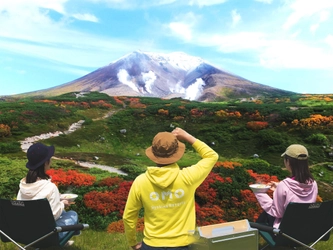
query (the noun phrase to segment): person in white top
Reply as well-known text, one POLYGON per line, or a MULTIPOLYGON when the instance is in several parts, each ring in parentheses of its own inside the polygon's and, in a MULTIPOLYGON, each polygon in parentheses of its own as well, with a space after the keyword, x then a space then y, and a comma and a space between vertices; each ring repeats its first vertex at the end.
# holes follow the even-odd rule
MULTIPOLYGON (((71 204, 66 200, 60 200, 60 194, 56 185, 51 182, 51 177, 45 173, 50 169, 51 163, 51 158, 54 154, 55 150, 54 146, 47 146, 41 143, 37 143, 30 146, 27 152, 28 161, 26 166, 29 170, 25 178, 21 179, 19 186, 19 191, 17 196, 17 200, 33 200, 46 198, 49 202, 57 226, 73 225, 78 223, 78 216, 76 212, 72 210, 66 212, 65 208, 71 204)), ((59 232, 59 240, 66 236, 67 232, 59 232)), ((80 234, 79 230, 75 235, 80 234)))

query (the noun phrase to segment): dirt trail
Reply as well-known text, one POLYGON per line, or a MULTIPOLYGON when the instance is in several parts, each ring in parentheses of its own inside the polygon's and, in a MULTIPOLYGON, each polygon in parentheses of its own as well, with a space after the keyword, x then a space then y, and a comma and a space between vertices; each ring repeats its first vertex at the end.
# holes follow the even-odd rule
MULTIPOLYGON (((21 145, 21 148, 23 152, 27 152, 28 148, 34 143, 38 141, 48 139, 54 137, 56 137, 63 134, 69 134, 81 128, 85 121, 83 120, 77 121, 79 122, 74 123, 69 126, 68 130, 64 131, 65 132, 59 131, 46 133, 39 135, 34 136, 25 138, 23 141, 20 141, 21 145)), ((93 167, 97 168, 122 175, 126 175, 128 174, 116 168, 108 166, 96 164, 91 162, 86 162, 76 161, 75 163, 80 166, 84 167, 93 168, 93 167)), ((92 120, 95 121, 105 119, 113 115, 116 111, 109 111, 107 114, 102 117, 94 119, 92 120)), ((62 159, 60 158, 54 157, 54 158, 58 159, 62 159)))

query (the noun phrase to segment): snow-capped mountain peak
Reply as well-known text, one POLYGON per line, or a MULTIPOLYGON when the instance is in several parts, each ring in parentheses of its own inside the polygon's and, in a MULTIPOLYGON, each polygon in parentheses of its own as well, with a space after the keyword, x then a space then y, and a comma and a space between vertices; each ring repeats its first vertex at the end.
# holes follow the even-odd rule
POLYGON ((163 64, 167 63, 173 66, 173 67, 188 71, 194 68, 195 68, 204 62, 205 61, 198 57, 191 56, 182 52, 173 52, 169 54, 159 53, 146 52, 145 54, 149 55, 151 58, 163 64))
POLYGON ((172 98, 179 97, 191 100, 204 101, 211 101, 226 98, 226 94, 230 93, 234 96, 256 96, 268 91, 279 93, 285 93, 285 91, 279 90, 260 84, 254 83, 238 76, 217 68, 200 58, 188 55, 182 52, 175 52, 167 54, 163 53, 155 53, 149 52, 135 51, 122 57, 106 66, 100 68, 80 78, 53 88, 43 91, 38 92, 59 94, 76 91, 96 91, 105 93, 111 96, 141 96, 167 98, 172 98))

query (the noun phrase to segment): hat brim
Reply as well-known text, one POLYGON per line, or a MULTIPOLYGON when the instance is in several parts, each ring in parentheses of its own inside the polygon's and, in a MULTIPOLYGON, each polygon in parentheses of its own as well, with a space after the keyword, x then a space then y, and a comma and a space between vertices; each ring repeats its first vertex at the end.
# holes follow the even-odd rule
POLYGON ((185 144, 179 141, 178 142, 178 148, 176 152, 172 155, 168 157, 158 157, 154 155, 152 150, 152 146, 148 147, 145 152, 147 157, 154 162, 158 164, 171 164, 176 162, 181 159, 185 151, 185 144))
POLYGON ((52 144, 51 146, 47 146, 48 151, 48 155, 43 159, 37 163, 33 164, 30 164, 32 163, 28 161, 26 164, 26 167, 29 169, 34 170, 38 168, 39 167, 53 156, 55 151, 55 148, 52 144))

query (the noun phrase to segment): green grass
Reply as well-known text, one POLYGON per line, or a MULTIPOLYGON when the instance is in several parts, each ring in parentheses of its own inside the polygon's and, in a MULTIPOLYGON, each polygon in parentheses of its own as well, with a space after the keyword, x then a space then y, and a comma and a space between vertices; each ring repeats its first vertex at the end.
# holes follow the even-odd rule
MULTIPOLYGON (((128 250, 129 246, 127 242, 124 234, 119 233, 113 234, 105 232, 98 231, 94 231, 90 229, 86 229, 88 230, 83 230, 81 235, 72 237, 71 240, 74 240, 74 244, 70 247, 66 247, 66 249, 71 250, 102 250, 106 249, 111 250, 128 250)), ((0 250, 15 250, 19 249, 11 242, 6 243, 0 242, 0 250)), ((59 250, 63 248, 57 247, 49 247, 48 250, 59 250)), ((139 234, 138 240, 141 240, 140 236, 139 234)))
MULTIPOLYGON (((106 249, 111 250, 126 250, 130 249, 124 234, 116 233, 118 234, 112 234, 105 232, 99 232, 88 229, 84 230, 80 236, 75 236, 70 240, 74 240, 74 244, 66 249, 71 250, 102 250, 106 249)), ((314 247, 317 250, 327 250, 332 249, 333 243, 333 237, 332 234, 328 241, 322 241, 316 244, 314 247)), ((6 243, 0 242, 0 250, 17 250, 18 248, 12 243, 6 243)), ((283 250, 287 249, 284 247, 274 247, 276 248, 267 247, 266 249, 283 250)), ((258 244, 261 248, 266 245, 261 237, 258 244)), ((46 250, 58 250, 63 249, 58 247, 51 247, 46 250)), ((141 240, 142 236, 138 235, 138 240, 141 240)), ((302 250, 306 248, 300 248, 297 250, 302 250)))

